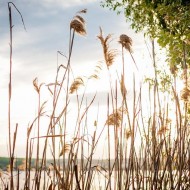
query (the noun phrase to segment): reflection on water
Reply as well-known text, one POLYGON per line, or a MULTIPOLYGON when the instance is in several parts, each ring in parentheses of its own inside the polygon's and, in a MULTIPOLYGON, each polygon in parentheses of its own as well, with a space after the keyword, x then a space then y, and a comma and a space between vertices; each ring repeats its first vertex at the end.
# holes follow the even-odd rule
MULTIPOLYGON (((108 183, 107 173, 105 171, 101 171, 101 173, 99 172, 97 172, 92 175, 91 182, 91 189, 94 190, 98 189, 101 190, 105 190, 108 183)), ((51 182, 57 185, 56 186, 56 187, 58 186, 57 183, 57 179, 53 177, 53 172, 49 172, 51 173, 49 174, 45 171, 43 171, 41 176, 40 185, 40 189, 48 189, 49 185, 50 187, 51 182)), ((19 187, 20 190, 24 189, 25 179, 25 171, 20 171, 18 175, 18 172, 14 172, 14 183, 15 187, 19 187)), ((2 172, 0 183, 0 190, 3 189, 9 183, 10 179, 10 174, 6 172, 2 172)), ((30 189, 35 189, 35 171, 31 171, 30 174, 30 189)), ((76 186, 76 181, 74 177, 73 182, 73 187, 75 190, 76 186)), ((81 179, 80 184, 85 184, 85 175, 84 177, 83 175, 84 179, 81 179), (81 181, 84 180, 83 182, 81 181)), ((114 177, 112 177, 112 182, 114 179, 114 177)), ((87 174, 86 177, 87 179, 87 174)))
MULTIPOLYGON (((109 181, 108 172, 103 170, 99 170, 97 173, 97 171, 91 172, 83 172, 81 176, 79 176, 79 181, 81 190, 82 189, 89 189, 88 185, 89 185, 91 190, 102 190, 109 189, 107 185, 111 186, 111 189, 124 189, 126 182, 127 177, 126 176, 125 172, 120 175, 122 176, 118 181, 118 175, 113 171, 112 175, 111 176, 111 180, 109 181), (118 188, 119 184, 121 184, 121 188, 118 188)), ((60 177, 62 177, 64 173, 60 173, 60 175, 57 179, 52 170, 49 174, 47 171, 42 171, 40 182, 40 189, 47 190, 45 189, 50 189, 50 184, 54 184, 56 188, 54 189, 58 190, 60 189, 58 186, 60 177)), ((138 182, 136 178, 134 178, 134 188, 132 188, 132 179, 129 180, 127 189, 129 190, 136 189, 150 189, 151 182, 150 177, 151 179, 151 172, 146 175, 145 173, 149 171, 139 171, 138 175, 139 174, 144 174, 144 178, 141 178, 141 181, 138 182)), ((157 182, 158 186, 160 184, 160 189, 171 189, 167 187, 171 187, 170 174, 168 171, 159 171, 159 173, 157 182), (159 182, 162 176, 163 173, 165 177, 163 181, 168 183, 160 183, 159 182)), ((14 172, 14 184, 16 188, 21 190, 24 189, 25 181, 25 171, 20 171, 18 175, 18 172, 14 172)), ((1 172, 0 175, 0 190, 3 190, 10 180, 10 175, 6 172, 1 172)), ((65 184, 69 185, 69 190, 78 189, 76 181, 75 176, 70 173, 68 181, 65 180, 65 184)), ((189 179, 190 178, 186 179, 186 173, 184 172, 181 176, 183 180, 181 184, 180 182, 180 187, 181 187, 185 190, 189 190, 190 188, 190 184, 189 179)), ((31 190, 35 189, 35 171, 31 171, 30 173, 29 188, 31 190)), ((177 185, 177 180, 178 172, 177 170, 173 170, 172 174, 173 178, 175 175, 175 181, 173 181, 173 185, 177 185)), ((66 176, 63 178, 66 179, 66 176)))

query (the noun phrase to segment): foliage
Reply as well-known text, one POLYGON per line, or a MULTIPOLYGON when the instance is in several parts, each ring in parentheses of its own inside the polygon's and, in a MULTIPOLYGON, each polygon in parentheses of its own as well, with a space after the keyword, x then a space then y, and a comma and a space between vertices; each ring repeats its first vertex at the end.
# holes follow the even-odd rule
MULTIPOLYGON (((157 74, 157 84, 160 92, 165 93, 171 94, 172 86, 171 86, 173 81, 171 75, 169 74, 163 69, 164 70, 156 70, 157 74)), ((155 83, 155 82, 154 78, 146 77, 145 78, 144 82, 149 84, 151 88, 154 87, 155 83)))
MULTIPOLYGON (((6 170, 6 169, 9 164, 9 158, 7 157, 0 157, 0 169, 2 170, 6 170)), ((15 158, 15 160, 14 164, 15 168, 20 167, 18 166, 22 165, 25 160, 25 158, 15 158)), ((34 167, 35 165, 35 159, 31 159, 31 167, 34 167)))
POLYGON ((4 157, 0 157, 0 169, 5 169, 6 167, 9 163, 9 159, 4 157))
POLYGON ((166 47, 167 49, 168 62, 169 62, 171 68, 176 72, 178 68, 185 68, 186 64, 190 65, 189 53, 190 47, 190 1, 188 0, 121 0, 106 0, 102 1, 102 7, 108 7, 113 10, 117 10, 119 12, 123 10, 127 20, 131 22, 131 27, 137 31, 135 32, 141 31, 145 32, 145 34, 152 38, 157 39, 157 41, 161 47, 166 47))

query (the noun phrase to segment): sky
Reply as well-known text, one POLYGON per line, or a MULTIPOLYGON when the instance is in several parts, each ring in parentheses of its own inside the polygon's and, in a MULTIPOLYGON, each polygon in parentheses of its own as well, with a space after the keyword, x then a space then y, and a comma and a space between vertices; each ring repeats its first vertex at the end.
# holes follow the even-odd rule
MULTIPOLYGON (((87 13, 84 17, 86 21, 87 34, 85 37, 79 36, 75 37, 73 53, 71 63, 74 76, 89 76, 93 71, 98 62, 103 60, 103 55, 100 42, 98 41, 97 36, 99 33, 99 27, 102 28, 104 35, 113 34, 113 46, 119 49, 118 39, 121 34, 126 34, 132 38, 133 42, 133 53, 140 71, 136 71, 130 56, 126 57, 128 64, 128 70, 133 72, 127 72, 129 84, 135 72, 140 80, 142 73, 148 71, 149 63, 148 52, 145 45, 143 34, 136 34, 130 27, 123 14, 118 15, 114 12, 100 6, 100 0, 14 0, 13 2, 22 14, 26 28, 25 31, 19 15, 16 10, 12 7, 13 25, 13 71, 12 75, 13 79, 13 83, 11 117, 11 123, 12 131, 18 122, 18 134, 16 150, 15 154, 19 157, 23 157, 25 154, 26 129, 35 117, 37 112, 37 94, 34 89, 32 82, 37 76, 39 82, 47 84, 54 81, 57 67, 57 64, 62 64, 66 63, 65 57, 57 55, 57 51, 61 51, 64 55, 68 55, 69 33, 70 22, 77 11, 87 8, 87 13)), ((8 135, 7 123, 8 119, 8 94, 9 72, 9 22, 7 2, 9 2, 5 0, 0 2, 0 94, 0 103, 1 107, 0 112, 0 156, 8 156, 8 151, 7 149, 8 135)), ((105 71, 101 71, 101 76, 99 80, 90 82, 87 87, 86 94, 90 100, 93 96, 98 91, 95 105, 91 108, 92 122, 97 118, 95 114, 100 108, 105 114, 106 103, 106 99, 108 91, 109 81, 105 71)), ((115 64, 111 71, 116 77, 116 71, 120 64, 115 64)), ((44 91, 42 99, 48 100, 47 90, 43 89, 44 91)), ((76 105, 75 98, 71 98, 71 104, 75 109, 76 105)), ((73 112, 71 108, 71 118, 72 121, 73 112)), ((104 123, 106 118, 100 118, 104 123)), ((45 130, 42 129, 42 135, 45 130)), ((47 124, 44 121, 43 125, 47 124)))

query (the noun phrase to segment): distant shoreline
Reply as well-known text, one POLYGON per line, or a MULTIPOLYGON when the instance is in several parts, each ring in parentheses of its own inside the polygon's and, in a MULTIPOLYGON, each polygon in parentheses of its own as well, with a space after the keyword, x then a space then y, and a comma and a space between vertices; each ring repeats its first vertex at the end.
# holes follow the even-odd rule
MULTIPOLYGON (((24 170, 25 162, 25 158, 15 158, 14 168, 16 168, 13 170, 17 171, 19 169, 20 171, 24 171, 25 169, 24 170)), ((7 170, 9 166, 9 158, 7 157, 0 157, 0 170, 4 171, 8 171, 7 170)), ((102 166, 103 168, 108 169, 107 166, 108 162, 109 161, 105 159, 103 160, 93 159, 92 163, 92 167, 98 165, 102 166)), ((48 168, 51 164, 52 163, 54 162, 53 159, 47 159, 46 163, 47 167, 48 168)), ((35 169, 35 160, 37 159, 33 158, 32 157, 31 164, 31 171, 34 167, 35 169)), ((111 159, 111 166, 113 165, 114 161, 114 159, 111 159)), ((77 163, 80 167, 80 159, 78 159, 77 162, 79 163, 77 163)), ((58 159, 56 159, 57 161, 58 163, 58 159)), ((67 163, 67 159, 65 159, 66 161, 67 163)))

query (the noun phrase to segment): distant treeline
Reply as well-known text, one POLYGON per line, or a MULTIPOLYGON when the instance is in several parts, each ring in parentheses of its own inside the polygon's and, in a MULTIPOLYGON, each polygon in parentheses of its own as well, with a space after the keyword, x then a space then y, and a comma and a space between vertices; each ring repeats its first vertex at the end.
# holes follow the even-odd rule
MULTIPOLYGON (((108 164, 108 160, 103 160, 93 159, 92 163, 92 167, 99 166, 104 167, 102 168, 107 169, 108 164)), ((9 165, 9 158, 7 157, 0 157, 0 170, 4 170, 4 171, 8 169, 9 165)), ((15 158, 14 167, 15 170, 23 168, 24 170, 25 162, 25 158, 15 158)), ((48 167, 54 162, 53 159, 47 159, 46 162, 46 166, 48 167)), ((37 159, 32 159, 31 162, 31 168, 35 168, 35 160, 37 159)), ((62 161, 61 159, 57 160, 59 159, 56 160, 57 164, 61 162, 62 161)), ((114 161, 114 160, 111 160, 111 164, 113 167, 114 161)), ((80 166, 80 160, 77 161, 79 162, 75 163, 80 166)), ((66 164, 67 166, 67 159, 65 159, 66 164)), ((86 163, 84 160, 84 164, 86 163)))
MULTIPOLYGON (((7 169, 9 166, 9 158, 7 157, 0 157, 0 169, 3 170, 7 170, 7 169)), ((14 167, 16 169, 20 166, 24 164, 25 163, 25 159, 23 158, 15 158, 14 167)), ((35 161, 35 159, 32 159, 31 162, 33 168, 35 161)))

